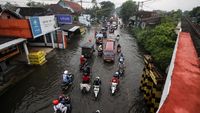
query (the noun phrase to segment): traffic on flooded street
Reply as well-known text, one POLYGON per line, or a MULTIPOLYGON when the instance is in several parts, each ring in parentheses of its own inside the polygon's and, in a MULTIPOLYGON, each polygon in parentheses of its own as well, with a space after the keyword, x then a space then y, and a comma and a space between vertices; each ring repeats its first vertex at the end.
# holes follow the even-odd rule
POLYGON ((0 101, 1 99, 0 113, 187 113, 195 113, 200 110, 200 101, 196 98, 200 98, 200 75, 199 77, 200 57, 200 1, 172 0, 163 1, 151 0, 66 0, 0 0, 0 101))
POLYGON ((115 52, 116 56, 114 62, 104 62, 103 58, 100 55, 99 57, 96 49, 92 57, 88 62, 91 67, 91 84, 97 76, 101 78, 101 89, 96 100, 93 91, 93 87, 91 87, 90 91, 86 94, 81 93, 80 86, 81 81, 82 83, 82 72, 80 72, 79 68, 81 52, 81 47, 84 43, 89 42, 95 44, 95 39, 94 35, 95 31, 102 27, 93 27, 82 37, 78 36, 71 40, 66 50, 55 50, 50 54, 52 54, 47 63, 40 67, 35 67, 31 75, 26 78, 21 82, 16 85, 13 89, 9 91, 1 97, 1 102, 5 103, 1 106, 2 113, 54 113, 52 101, 62 94, 61 84, 62 82, 62 76, 64 71, 67 70, 74 75, 74 79, 72 84, 63 94, 70 96, 71 100, 72 108, 72 113, 92 113, 99 109, 103 113, 125 113, 136 112, 140 113, 145 112, 144 100, 139 90, 140 81, 143 67, 143 60, 141 56, 140 52, 134 38, 133 38, 123 30, 116 30, 115 33, 120 35, 119 43, 121 46, 122 50, 125 60, 125 67, 126 65, 124 76, 120 77, 120 82, 118 91, 112 97, 111 90, 111 80, 118 68, 118 59, 120 54, 115 52))

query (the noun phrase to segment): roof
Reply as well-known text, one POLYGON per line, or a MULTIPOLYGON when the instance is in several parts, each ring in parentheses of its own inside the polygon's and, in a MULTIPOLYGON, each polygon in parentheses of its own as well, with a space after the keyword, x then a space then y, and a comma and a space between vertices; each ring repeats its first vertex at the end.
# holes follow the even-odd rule
POLYGON ((69 24, 70 25, 62 25, 60 28, 65 31, 69 31, 73 32, 80 28, 80 26, 76 26, 74 23, 73 25, 69 24))
POLYGON ((2 12, 7 13, 11 15, 17 19, 19 19, 24 18, 22 16, 16 13, 15 12, 8 9, 4 9, 0 8, 0 12, 4 11, 2 12))
POLYGON ((72 13, 69 9, 65 8, 64 8, 58 4, 51 4, 45 7, 49 10, 47 11, 49 11, 53 14, 71 14, 72 13))
POLYGON ((16 10, 20 9, 19 12, 19 14, 25 17, 26 16, 44 16, 48 14, 48 13, 47 9, 46 9, 42 7, 16 7, 16 10))
POLYGON ((145 18, 140 21, 145 22, 149 24, 157 24, 161 22, 161 17, 152 17, 148 18, 145 18))
POLYGON ((90 42, 87 42, 83 44, 80 46, 83 48, 93 48, 94 46, 94 44, 90 42))
POLYGON ((18 39, 12 38, 0 38, 0 50, 2 50, 13 45, 20 43, 26 40, 27 39, 19 38, 18 39))
POLYGON ((59 1, 58 4, 62 4, 64 1, 64 5, 69 7, 75 11, 73 12, 80 13, 83 11, 83 8, 81 7, 82 6, 77 3, 72 1, 64 0, 63 1, 59 1))
POLYGON ((147 18, 155 16, 157 16, 157 13, 154 11, 139 11, 137 14, 138 17, 143 18, 147 18))
POLYGON ((174 52, 175 56, 174 67, 172 71, 171 84, 169 88, 169 94, 164 94, 168 96, 160 108, 161 109, 157 112, 160 113, 196 113, 200 111, 200 99, 199 101, 200 95, 200 72, 199 65, 200 67, 200 62, 198 58, 197 53, 195 50, 195 48, 191 38, 190 34, 185 32, 180 32, 177 46, 177 50, 174 52))
POLYGON ((107 41, 106 44, 105 50, 114 50, 114 43, 111 41, 107 41))

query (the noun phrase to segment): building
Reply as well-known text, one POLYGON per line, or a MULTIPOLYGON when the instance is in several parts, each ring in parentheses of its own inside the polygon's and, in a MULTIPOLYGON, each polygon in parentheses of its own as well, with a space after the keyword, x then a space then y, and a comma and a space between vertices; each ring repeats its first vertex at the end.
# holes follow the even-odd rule
POLYGON ((20 53, 25 51, 26 54, 28 54, 28 51, 26 43, 26 39, 22 38, 23 37, 31 37, 31 32, 25 32, 29 29, 28 25, 29 24, 23 23, 28 21, 24 20, 21 20, 22 17, 14 12, 4 8, 0 8, 0 83, 6 81, 7 81, 9 75, 8 72, 12 70, 17 65, 13 64, 12 58, 20 53), (17 29, 20 27, 22 29, 17 29), (21 25, 21 26, 18 25, 22 24, 21 25))

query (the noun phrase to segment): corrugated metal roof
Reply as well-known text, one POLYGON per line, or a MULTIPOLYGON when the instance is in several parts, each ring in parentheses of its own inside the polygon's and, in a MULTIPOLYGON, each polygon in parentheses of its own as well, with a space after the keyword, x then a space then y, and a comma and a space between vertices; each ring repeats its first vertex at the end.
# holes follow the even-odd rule
POLYGON ((18 39, 8 40, 0 45, 0 50, 4 49, 11 46, 22 42, 26 40, 27 39, 19 38, 18 39))

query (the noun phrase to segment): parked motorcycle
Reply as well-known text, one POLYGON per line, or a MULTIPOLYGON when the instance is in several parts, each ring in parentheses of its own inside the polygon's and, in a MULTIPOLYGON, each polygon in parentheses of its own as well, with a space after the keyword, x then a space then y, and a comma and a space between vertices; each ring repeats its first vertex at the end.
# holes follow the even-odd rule
POLYGON ((62 81, 61 87, 62 91, 65 91, 73 84, 74 76, 73 74, 69 74, 71 75, 71 81, 69 83, 63 82, 62 81))

